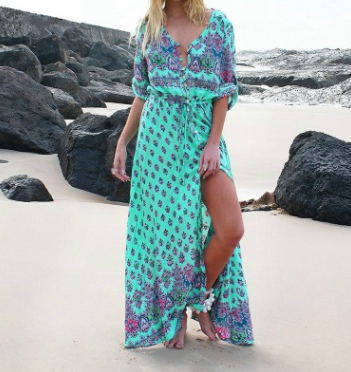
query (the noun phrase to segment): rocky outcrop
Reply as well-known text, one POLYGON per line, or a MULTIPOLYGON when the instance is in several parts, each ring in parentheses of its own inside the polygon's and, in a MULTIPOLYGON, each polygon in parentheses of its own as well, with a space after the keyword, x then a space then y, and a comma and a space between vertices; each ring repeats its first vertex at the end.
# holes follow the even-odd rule
POLYGON ((50 64, 45 67, 43 77, 42 84, 48 86, 61 89, 66 92, 75 91, 79 85, 78 80, 76 74, 62 63, 60 62, 56 63, 50 64))
POLYGON ((12 67, 27 74, 29 76, 34 80, 40 83, 42 76, 42 70, 40 62, 33 52, 25 45, 18 45, 10 46, 0 45, 0 66, 7 66, 12 67))
POLYGON ((82 57, 86 57, 88 55, 91 45, 91 43, 87 36, 79 29, 76 27, 71 27, 67 29, 66 29, 63 34, 62 36, 62 40, 67 49, 73 51, 82 57))
MULTIPOLYGON (((104 196, 109 200, 124 202, 128 202, 129 198, 130 184, 121 181, 112 176, 111 171, 116 144, 126 122, 130 109, 118 111, 109 118, 104 116, 94 115, 88 113, 82 115, 76 120, 67 126, 64 137, 62 139, 59 157, 63 175, 72 186, 104 196)), ((128 146, 127 149, 128 156, 126 164, 126 170, 129 175, 132 167, 132 161, 135 150, 136 135, 128 146)))
MULTIPOLYGON (((28 44, 39 60, 42 66, 38 66, 42 84, 48 87, 58 89, 67 93, 82 107, 106 107, 104 101, 131 104, 134 99, 134 93, 130 87, 132 83, 135 48, 135 39, 129 41, 129 33, 120 31, 76 23, 0 7, 0 28, 1 40, 9 45, 22 41, 28 44), (87 68, 91 65, 100 70, 93 74, 93 80, 87 68), (41 67, 44 71, 41 77, 41 67)), ((77 115, 77 108, 67 96, 57 91, 53 91, 61 111, 65 117, 77 115)), ((6 48, 19 48, 15 46, 6 48)))
POLYGON ((43 86, 39 84, 25 74, 10 67, 0 67, 0 148, 10 149, 20 151, 30 151, 45 154, 51 154, 57 152, 60 140, 66 127, 64 119, 58 110, 51 93, 43 86))
POLYGON ((280 48, 274 48, 274 49, 263 51, 254 51, 244 50, 237 53, 237 63, 244 64, 250 66, 262 66, 269 67, 276 70, 287 70, 291 69, 295 70, 316 68, 317 65, 319 68, 332 67, 344 68, 351 67, 351 49, 331 49, 327 48, 307 51, 301 50, 288 50, 280 48))
POLYGON ((278 103, 316 105, 321 104, 335 104, 347 107, 351 107, 349 88, 351 76, 351 49, 322 49, 311 51, 296 51, 277 48, 263 52, 249 51, 241 51, 237 53, 237 74, 242 101, 274 102, 278 103))
POLYGON ((103 68, 93 66, 89 66, 87 67, 90 77, 91 80, 99 81, 110 80, 113 82, 116 82, 124 84, 130 86, 132 85, 132 80, 134 75, 133 70, 123 69, 118 70, 114 71, 108 71, 103 68))
POLYGON ((294 140, 290 148, 289 157, 278 180, 274 195, 275 200, 278 206, 284 209, 291 215, 332 223, 351 226, 351 152, 351 143, 320 132, 308 131, 298 135, 294 140))
POLYGON ((48 65, 45 68, 42 80, 42 84, 46 86, 60 89, 69 94, 83 107, 107 107, 104 103, 99 97, 94 95, 94 93, 80 86, 76 74, 62 63, 58 61, 57 63, 48 65))
POLYGON ((117 83, 107 80, 97 81, 93 80, 87 88, 90 92, 105 102, 110 102, 131 104, 135 98, 132 88, 123 84, 117 83))
MULTIPOLYGON (((293 86, 289 86, 264 89, 260 92, 251 92, 250 99, 255 99, 263 102, 295 104, 317 105, 322 104, 335 104, 347 107, 351 107, 351 79, 349 79, 340 83, 327 88, 315 89, 310 89, 302 87, 293 86)), ((247 85, 243 88, 246 89, 247 85)))
POLYGON ((53 199, 43 183, 43 182, 36 178, 29 177, 26 175, 18 175, 10 177, 4 180, 0 183, 0 188, 6 197, 9 199, 25 202, 29 202, 36 201, 40 202, 49 201, 53 201, 53 199))
POLYGON ((84 64, 80 63, 74 58, 70 57, 67 63, 65 64, 67 68, 74 72, 77 77, 79 85, 82 86, 88 86, 90 81, 90 76, 87 68, 84 64))
POLYGON ((275 193, 265 192, 261 197, 256 200, 255 199, 251 199, 244 201, 240 201, 241 211, 241 212, 262 211, 268 211, 277 210, 278 208, 277 204, 275 203, 274 194, 275 193))
MULTIPOLYGON (((0 36, 0 44, 3 45, 8 46, 21 45, 25 45, 29 47, 33 46, 32 45, 32 38, 28 36, 17 36, 19 37, 13 36, 0 36)), ((0 15, 1 13, 1 6, 0 8, 0 15)))
POLYGON ((50 35, 55 34, 61 37, 67 29, 74 28, 74 27, 81 31, 89 41, 91 43, 101 41, 110 46, 117 45, 128 40, 130 33, 125 31, 117 30, 83 23, 79 23, 53 17, 45 16, 0 6, 0 35, 3 37, 16 37, 29 36, 33 39, 39 39, 50 35))
POLYGON ((239 82, 241 83, 253 85, 266 85, 273 88, 274 86, 281 87, 289 85, 292 86, 299 86, 312 89, 318 89, 332 86, 351 78, 351 68, 349 69, 313 69, 304 71, 298 70, 278 71, 280 70, 272 71, 240 71, 237 73, 239 82))
POLYGON ((83 114, 83 111, 81 107, 78 102, 75 101, 72 96, 58 88, 54 88, 48 87, 48 88, 52 94, 55 102, 62 116, 66 119, 76 119, 79 115, 83 114))
POLYGON ((36 40, 33 45, 32 50, 36 56, 37 56, 41 63, 45 65, 57 62, 66 62, 68 57, 62 41, 58 36, 54 35, 49 35, 49 36, 36 40))
POLYGON ((131 54, 124 49, 117 46, 108 47, 105 43, 101 42, 96 42, 92 44, 89 53, 89 57, 91 58, 90 63, 94 63, 94 61, 98 61, 98 66, 110 71, 122 69, 128 69, 133 68, 133 64, 134 58, 131 54))

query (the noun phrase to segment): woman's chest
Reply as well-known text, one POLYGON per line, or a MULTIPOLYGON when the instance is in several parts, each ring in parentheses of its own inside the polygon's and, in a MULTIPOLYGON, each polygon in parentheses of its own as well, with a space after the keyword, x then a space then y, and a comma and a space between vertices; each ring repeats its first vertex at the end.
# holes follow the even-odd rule
POLYGON ((222 56, 223 41, 221 37, 214 32, 208 32, 200 34, 197 38, 193 40, 185 47, 174 41, 166 29, 163 30, 160 45, 155 42, 150 44, 146 51, 146 56, 149 74, 175 73, 180 72, 185 66, 189 72, 194 74, 205 73, 210 73, 220 74, 220 63, 222 56))

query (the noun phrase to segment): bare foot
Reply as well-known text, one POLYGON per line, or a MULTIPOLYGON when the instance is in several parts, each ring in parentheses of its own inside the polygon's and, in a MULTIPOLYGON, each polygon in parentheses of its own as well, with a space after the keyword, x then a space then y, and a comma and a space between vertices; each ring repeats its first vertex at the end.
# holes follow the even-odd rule
POLYGON ((217 340, 216 331, 216 330, 210 318, 209 313, 200 312, 195 314, 200 324, 201 329, 203 333, 204 333, 208 336, 211 341, 213 341, 217 340))
POLYGON ((183 349, 184 345, 184 341, 186 333, 187 327, 187 315, 185 310, 184 314, 182 319, 181 328, 177 334, 169 341, 164 342, 164 345, 168 348, 170 348, 183 349))

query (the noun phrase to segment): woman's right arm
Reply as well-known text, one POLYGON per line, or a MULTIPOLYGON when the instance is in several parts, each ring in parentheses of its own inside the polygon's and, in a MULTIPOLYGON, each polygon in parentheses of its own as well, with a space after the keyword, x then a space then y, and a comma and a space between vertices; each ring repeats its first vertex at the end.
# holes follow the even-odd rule
POLYGON ((130 181, 130 177, 125 174, 125 166, 127 154, 126 147, 138 130, 140 119, 144 104, 148 97, 148 87, 150 84, 148 74, 148 66, 146 58, 142 50, 142 45, 145 29, 145 22, 142 24, 136 39, 136 49, 134 63, 134 76, 132 80, 132 88, 136 97, 133 102, 126 124, 117 143, 113 165, 112 174, 123 182, 130 181))
POLYGON ((130 181, 130 177, 125 173, 125 166, 127 155, 126 147, 130 141, 137 132, 138 131, 141 114, 145 102, 146 101, 138 97, 135 97, 126 123, 117 143, 114 158, 112 170, 112 174, 117 178, 124 182, 130 181))

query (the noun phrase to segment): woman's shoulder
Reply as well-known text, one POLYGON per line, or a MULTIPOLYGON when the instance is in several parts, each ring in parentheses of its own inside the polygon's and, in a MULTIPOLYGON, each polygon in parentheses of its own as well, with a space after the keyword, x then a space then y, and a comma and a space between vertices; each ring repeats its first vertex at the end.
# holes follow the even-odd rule
POLYGON ((232 22, 231 21, 228 17, 226 13, 218 9, 212 9, 213 15, 213 19, 221 26, 225 28, 229 26, 232 26, 232 22))

